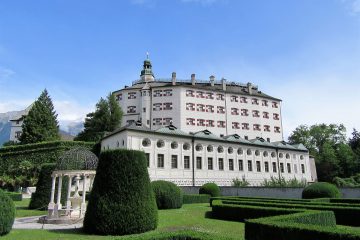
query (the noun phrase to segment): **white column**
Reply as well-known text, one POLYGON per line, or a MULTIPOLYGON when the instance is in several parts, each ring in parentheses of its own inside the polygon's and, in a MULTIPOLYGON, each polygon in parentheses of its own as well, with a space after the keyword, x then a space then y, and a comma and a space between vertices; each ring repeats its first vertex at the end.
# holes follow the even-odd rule
POLYGON ((87 175, 83 174, 83 182, 82 197, 81 212, 81 216, 84 216, 86 209, 86 201, 85 203, 86 199, 86 176, 87 175))
POLYGON ((71 193, 72 179, 70 173, 68 176, 68 184, 67 199, 66 206, 67 210, 67 214, 69 212, 71 207, 71 203, 70 199, 71 193))
POLYGON ((54 201, 55 190, 56 180, 57 176, 55 175, 53 175, 52 178, 51 196, 50 203, 48 205, 48 218, 49 218, 53 215, 54 211, 55 204, 54 201))
POLYGON ((61 200, 61 196, 62 184, 62 175, 59 175, 58 188, 57 201, 55 205, 54 212, 54 217, 57 218, 61 215, 59 215, 59 210, 62 208, 60 200, 61 200))

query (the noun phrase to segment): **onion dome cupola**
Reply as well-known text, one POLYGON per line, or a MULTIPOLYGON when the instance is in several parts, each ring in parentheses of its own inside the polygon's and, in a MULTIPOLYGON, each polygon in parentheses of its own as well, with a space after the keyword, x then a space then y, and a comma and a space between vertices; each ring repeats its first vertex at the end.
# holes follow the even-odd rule
POLYGON ((143 69, 140 76, 142 81, 146 82, 153 81, 154 81, 155 78, 153 73, 152 70, 152 66, 151 62, 149 58, 149 54, 147 52, 147 57, 145 61, 144 59, 143 69))

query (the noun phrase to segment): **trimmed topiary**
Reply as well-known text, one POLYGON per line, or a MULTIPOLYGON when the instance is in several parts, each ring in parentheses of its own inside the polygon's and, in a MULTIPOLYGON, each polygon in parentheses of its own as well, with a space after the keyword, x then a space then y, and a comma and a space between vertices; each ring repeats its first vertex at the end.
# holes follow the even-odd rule
POLYGON ((104 235, 120 235, 140 233, 155 229, 157 226, 157 210, 155 198, 151 186, 147 168, 147 162, 144 152, 131 150, 118 149, 105 151, 101 153, 97 171, 84 220, 84 231, 88 233, 92 233, 104 235))
POLYGON ((325 182, 318 182, 310 185, 305 188, 302 193, 302 198, 304 199, 323 198, 340 198, 341 194, 339 190, 335 185, 325 182))
POLYGON ((175 184, 171 182, 159 180, 151 183, 153 191, 154 191, 157 205, 158 209, 172 209, 181 208, 183 201, 183 194, 181 189, 175 184))
POLYGON ((13 202, 10 197, 5 194, 1 189, 0 191, 0 236, 8 233, 11 231, 13 223, 14 223, 15 215, 15 207, 13 202))
POLYGON ((203 185, 202 185, 199 190, 199 194, 207 194, 211 196, 212 197, 216 197, 220 196, 220 189, 217 184, 213 183, 207 183, 203 185))

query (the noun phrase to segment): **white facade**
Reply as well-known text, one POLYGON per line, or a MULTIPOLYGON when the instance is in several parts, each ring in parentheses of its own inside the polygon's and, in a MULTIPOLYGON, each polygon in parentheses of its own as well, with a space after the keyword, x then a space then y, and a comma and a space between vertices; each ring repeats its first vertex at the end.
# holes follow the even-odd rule
POLYGON ((283 142, 268 143, 262 139, 249 141, 239 138, 236 134, 222 138, 216 136, 205 130, 197 133, 191 134, 182 133, 173 126, 169 126, 156 130, 152 130, 133 124, 108 135, 101 141, 102 150, 122 148, 144 151, 148 158, 148 169, 151 180, 164 180, 173 182, 181 186, 199 186, 207 182, 214 182, 221 186, 230 186, 235 178, 245 179, 252 185, 260 185, 266 179, 283 177, 287 180, 291 179, 304 180, 308 182, 316 181, 316 176, 312 176, 311 164, 313 160, 309 159, 308 151, 301 145, 289 145, 283 142))
POLYGON ((194 132, 206 129, 219 136, 224 136, 232 134, 237 134, 246 139, 263 138, 270 142, 279 141, 283 141, 282 127, 281 104, 281 100, 267 95, 259 91, 257 87, 250 84, 241 84, 232 82, 228 82, 224 79, 220 81, 215 81, 212 75, 209 81, 204 81, 196 80, 194 73, 189 80, 178 80, 174 72, 171 79, 155 79, 151 71, 151 63, 147 59, 144 63, 144 69, 139 81, 134 82, 132 86, 114 92, 121 107, 124 113, 122 124, 124 126, 132 122, 141 121, 143 125, 155 130, 167 125, 172 124, 178 127, 183 131, 188 132, 194 132))

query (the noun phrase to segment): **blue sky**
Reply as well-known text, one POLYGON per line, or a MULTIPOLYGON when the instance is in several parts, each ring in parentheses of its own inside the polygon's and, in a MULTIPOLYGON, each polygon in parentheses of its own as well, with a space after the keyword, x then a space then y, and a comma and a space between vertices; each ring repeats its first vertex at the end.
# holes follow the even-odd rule
POLYGON ((43 89, 47 88, 54 102, 63 129, 71 122, 82 120, 89 111, 93 111, 95 103, 110 92, 121 88, 138 78, 145 53, 149 51, 156 77, 171 77, 171 72, 176 71, 179 78, 190 78, 191 73, 195 73, 199 79, 206 79, 213 74, 219 79, 223 77, 231 81, 252 82, 259 86, 260 90, 283 100, 283 123, 286 137, 298 124, 333 123, 344 123, 349 131, 354 127, 360 129, 360 48, 360 0, 199 0, 149 0, 99 1, 43 0, 31 1, 1 0, 0 5, 0 112, 22 109, 35 100, 43 89))

